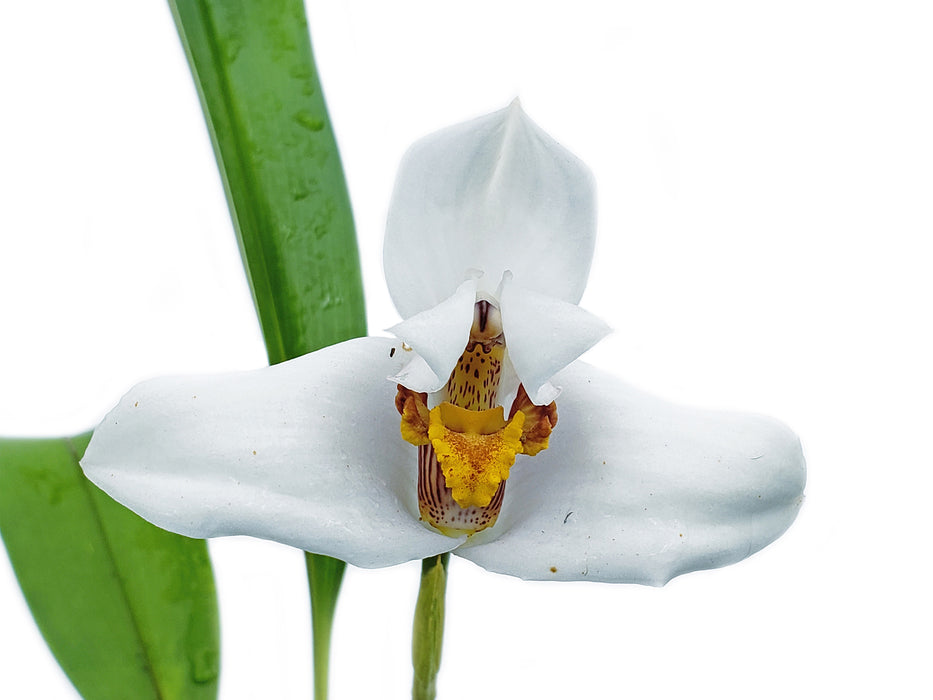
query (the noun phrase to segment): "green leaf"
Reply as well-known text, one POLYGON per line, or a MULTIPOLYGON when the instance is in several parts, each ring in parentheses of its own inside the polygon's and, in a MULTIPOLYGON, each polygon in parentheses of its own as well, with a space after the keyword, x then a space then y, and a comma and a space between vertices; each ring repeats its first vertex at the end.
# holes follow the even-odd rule
POLYGON ((303 3, 297 0, 169 0, 200 95, 263 332, 269 359, 272 364, 366 333, 361 276, 352 214, 341 162, 314 61, 303 3))
MULTIPOLYGON (((313 57, 304 4, 299 0, 169 0, 203 107, 265 341, 269 361, 273 364, 366 333, 361 275, 351 208, 340 158, 313 57)), ((346 564, 324 556, 306 554, 312 608, 316 698, 327 698, 328 659, 333 615, 346 564)))
POLYGON ((0 532, 29 607, 54 656, 85 700, 217 698, 219 670, 219 630, 216 591, 205 542, 174 535, 151 525, 111 499, 86 479, 78 463, 91 436, 87 434, 72 438, 32 440, 0 439, 0 532))

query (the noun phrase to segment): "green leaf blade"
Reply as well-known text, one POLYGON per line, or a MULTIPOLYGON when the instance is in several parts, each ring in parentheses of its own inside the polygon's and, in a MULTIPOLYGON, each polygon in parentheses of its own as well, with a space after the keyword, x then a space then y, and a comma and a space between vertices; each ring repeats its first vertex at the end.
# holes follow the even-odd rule
POLYGON ((207 1, 169 0, 203 105, 269 356, 272 364, 366 333, 362 283, 352 212, 340 157, 314 61, 303 3, 299 0, 207 1))
POLYGON ((216 593, 205 542, 171 534, 146 522, 108 497, 86 479, 77 464, 91 436, 87 434, 73 438, 40 440, 0 439, 0 532, 29 607, 52 652, 80 694, 88 700, 105 700, 131 697, 156 700, 217 698, 219 671, 219 628, 216 593))

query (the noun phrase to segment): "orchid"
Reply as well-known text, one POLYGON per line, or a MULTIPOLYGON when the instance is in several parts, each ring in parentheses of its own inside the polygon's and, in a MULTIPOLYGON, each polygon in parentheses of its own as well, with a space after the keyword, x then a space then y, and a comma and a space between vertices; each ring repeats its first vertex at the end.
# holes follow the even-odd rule
POLYGON ((391 329, 394 338, 370 337, 347 341, 272 367, 234 374, 154 379, 134 387, 96 430, 81 465, 89 478, 109 494, 161 528, 197 538, 244 534, 274 540, 365 567, 381 567, 451 551, 492 571, 529 579, 606 581, 661 585, 680 573, 736 563, 774 540, 789 527, 801 505, 806 471, 799 440, 785 426, 767 417, 684 408, 652 397, 577 359, 609 331, 604 323, 579 307, 594 250, 595 190, 587 167, 534 124, 516 102, 503 110, 440 132, 417 142, 403 159, 388 217, 383 259, 389 291, 403 321, 391 329))

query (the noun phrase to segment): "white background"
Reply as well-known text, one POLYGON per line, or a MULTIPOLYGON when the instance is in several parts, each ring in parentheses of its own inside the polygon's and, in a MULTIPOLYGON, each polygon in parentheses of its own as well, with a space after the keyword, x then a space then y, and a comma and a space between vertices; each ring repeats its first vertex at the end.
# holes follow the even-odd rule
MULTIPOLYGON (((933 16, 924 2, 625 2, 526 3, 480 0, 443 10, 448 3, 308 0, 313 38, 350 184, 364 265, 370 326, 375 332, 396 322, 381 275, 381 234, 395 169, 406 146, 429 131, 502 107, 518 94, 531 117, 591 166, 598 182, 600 239, 584 306, 607 319, 617 332, 588 357, 642 387, 680 402, 772 413, 801 434, 809 464, 808 498, 796 523, 779 542, 735 567, 683 576, 662 589, 592 584, 532 584, 489 573, 453 558, 444 662, 439 682, 441 700, 475 697, 929 697, 930 591, 931 354, 929 241, 933 228, 933 16)), ((264 354, 199 107, 168 10, 162 2, 4 3, 0 16, 0 435, 68 434, 92 427, 130 384, 153 374, 260 367, 264 354)), ((223 699, 310 698, 308 615, 301 554, 277 545, 239 538, 211 543, 223 608, 223 699)), ((409 628, 420 565, 412 563, 384 571, 348 571, 333 644, 332 698, 404 698, 409 691, 409 628)), ((75 698, 32 623, 4 556, 0 556, 0 698, 75 698)))

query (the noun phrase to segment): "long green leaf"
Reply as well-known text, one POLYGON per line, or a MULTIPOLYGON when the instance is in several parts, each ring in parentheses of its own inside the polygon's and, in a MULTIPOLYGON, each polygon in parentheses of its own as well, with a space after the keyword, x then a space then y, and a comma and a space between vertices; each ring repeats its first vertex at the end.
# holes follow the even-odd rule
POLYGON ((81 695, 88 700, 206 699, 217 697, 219 666, 219 629, 216 591, 205 542, 174 535, 149 524, 96 488, 84 476, 78 463, 91 436, 87 434, 73 438, 33 440, 0 439, 0 531, 22 590, 39 627, 59 663, 81 695))
MULTIPOLYGON (((276 363, 366 333, 361 276, 351 209, 341 162, 313 57, 303 1, 297 0, 169 0, 200 96, 271 363, 276 363)), ((306 554, 312 608, 316 698, 327 698, 328 657, 334 609, 346 564, 320 555, 306 554)))
POLYGON ((169 0, 201 98, 271 363, 276 363, 366 333, 361 276, 351 208, 339 155, 314 62, 303 3, 299 0, 169 0))

